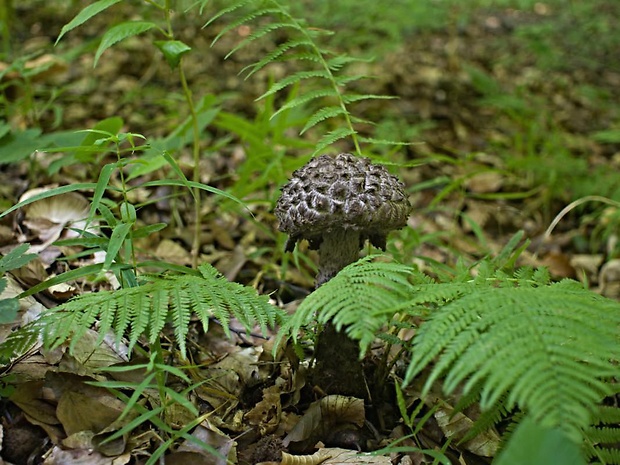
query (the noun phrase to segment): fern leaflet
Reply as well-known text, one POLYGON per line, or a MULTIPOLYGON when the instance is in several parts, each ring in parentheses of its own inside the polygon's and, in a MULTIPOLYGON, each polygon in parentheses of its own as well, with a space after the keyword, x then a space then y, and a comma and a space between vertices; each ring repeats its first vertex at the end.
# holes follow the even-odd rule
POLYGON ((42 334, 46 346, 58 346, 70 338, 72 348, 98 317, 102 322, 102 329, 110 328, 114 333, 118 342, 128 332, 130 350, 142 334, 148 334, 151 344, 155 341, 164 325, 168 322, 172 324, 182 357, 186 354, 186 338, 192 313, 197 314, 206 331, 210 317, 217 318, 229 336, 228 321, 235 316, 249 332, 257 321, 263 330, 282 322, 286 313, 269 303, 266 296, 259 296, 253 289, 228 281, 209 265, 205 264, 199 267, 202 276, 190 275, 181 275, 164 278, 154 277, 141 286, 111 291, 85 294, 47 311, 35 322, 12 334, 2 346, 3 351, 20 346, 42 334))

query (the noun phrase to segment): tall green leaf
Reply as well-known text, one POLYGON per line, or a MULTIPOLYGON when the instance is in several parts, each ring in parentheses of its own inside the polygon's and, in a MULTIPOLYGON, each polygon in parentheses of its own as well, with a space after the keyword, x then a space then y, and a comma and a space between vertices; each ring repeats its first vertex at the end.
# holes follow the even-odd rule
POLYGON ((56 45, 64 35, 68 32, 79 26, 87 21, 91 18, 115 4, 120 2, 122 0, 99 0, 89 5, 82 10, 68 23, 64 25, 55 43, 56 45))
POLYGON ((131 22, 124 22, 113 27, 105 33, 95 55, 94 66, 96 66, 101 55, 109 48, 115 44, 123 40, 143 33, 153 28, 157 27, 155 23, 142 21, 135 21, 131 22))

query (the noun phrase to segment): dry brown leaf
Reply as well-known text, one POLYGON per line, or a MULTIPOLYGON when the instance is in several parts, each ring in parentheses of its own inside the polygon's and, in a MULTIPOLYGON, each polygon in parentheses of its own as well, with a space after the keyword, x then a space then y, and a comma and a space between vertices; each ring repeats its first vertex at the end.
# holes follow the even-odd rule
POLYGON ((250 411, 246 413, 244 417, 250 425, 258 427, 258 430, 262 436, 272 433, 278 428, 282 411, 282 407, 280 401, 281 389, 278 385, 274 385, 267 388, 263 389, 263 399, 255 405, 250 411))
POLYGON ((127 453, 116 457, 107 457, 91 449, 76 449, 66 450, 56 446, 46 454, 42 465, 123 465, 128 464, 131 458, 131 454, 127 453))
POLYGON ((499 191, 502 187, 504 182, 504 177, 499 171, 482 171, 484 172, 477 173, 473 175, 465 181, 465 187, 470 191, 474 193, 490 193, 499 191))
MULTIPOLYGON (((447 438, 450 438, 457 442, 461 440, 473 427, 474 421, 460 412, 455 412, 453 408, 446 403, 439 402, 438 407, 434 414, 435 419, 447 438)), ((500 441, 500 436, 492 429, 490 429, 467 441, 459 446, 479 456, 488 457, 493 457, 498 452, 500 441)))
POLYGON ((362 399, 351 397, 336 395, 329 395, 311 404, 299 422, 287 436, 283 440, 284 445, 287 446, 292 442, 312 441, 316 437, 317 439, 333 431, 336 425, 354 425, 358 427, 363 426, 365 419, 364 403, 362 399))
POLYGON ((191 264, 191 256, 188 251, 181 246, 178 242, 167 239, 163 239, 158 245, 155 254, 158 258, 164 261, 182 265, 186 265, 191 264))
POLYGON ((317 465, 362 464, 391 465, 392 462, 388 456, 375 455, 360 453, 354 450, 337 448, 322 448, 312 455, 298 456, 291 455, 284 452, 282 454, 282 465, 317 465))
POLYGON ((64 428, 68 436, 83 431, 90 431, 97 433, 103 430, 116 420, 120 416, 125 406, 117 399, 111 395, 103 392, 96 398, 80 392, 67 390, 63 394, 59 400, 56 411, 57 416, 64 428))
POLYGON ((169 465, 169 457, 173 462, 181 465, 185 465, 191 463, 214 465, 225 465, 228 463, 237 463, 236 448, 236 442, 226 434, 219 429, 206 418, 193 432, 192 436, 209 445, 222 456, 220 457, 216 456, 193 442, 186 440, 178 448, 176 453, 166 457, 166 465, 169 465), (189 461, 182 461, 183 457, 189 461), (176 455, 177 453, 183 455, 176 455))

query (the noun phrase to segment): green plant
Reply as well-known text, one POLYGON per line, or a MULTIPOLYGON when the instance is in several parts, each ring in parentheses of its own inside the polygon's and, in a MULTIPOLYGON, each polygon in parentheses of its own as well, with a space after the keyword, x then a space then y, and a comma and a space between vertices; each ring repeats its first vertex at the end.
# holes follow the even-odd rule
MULTIPOLYGON (((243 47, 273 33, 280 33, 285 36, 285 40, 265 56, 245 69, 249 78, 270 64, 278 62, 303 63, 305 67, 273 83, 267 91, 257 99, 264 99, 293 86, 299 86, 299 94, 286 102, 272 114, 270 118, 275 118, 283 112, 312 104, 319 105, 308 118, 300 132, 300 136, 314 129, 321 123, 334 122, 341 123, 318 138, 313 155, 319 153, 342 139, 350 139, 356 154, 362 155, 361 142, 375 143, 379 142, 370 137, 360 135, 356 126, 372 123, 355 116, 348 107, 363 100, 392 98, 382 95, 360 94, 347 89, 347 85, 366 77, 359 74, 345 74, 344 70, 348 65, 366 61, 343 54, 335 54, 320 44, 320 36, 330 35, 328 31, 307 27, 304 21, 293 16, 285 4, 274 0, 259 3, 255 0, 242 0, 227 6, 218 11, 204 26, 210 25, 220 18, 235 13, 239 16, 227 23, 213 40, 214 44, 227 33, 241 26, 258 23, 251 34, 229 52, 228 57, 243 47)), ((200 0, 201 12, 205 7, 208 1, 200 0)), ((388 144, 399 144, 393 141, 379 141, 388 144)))
POLYGON ((365 353, 382 328, 408 324, 416 332, 409 350, 411 358, 404 376, 404 384, 409 383, 427 367, 432 365, 430 373, 424 384, 423 397, 436 382, 442 381, 446 394, 462 390, 463 406, 476 399, 485 412, 483 418, 490 424, 504 417, 503 413, 518 409, 537 425, 559 431, 566 443, 580 444, 590 436, 591 426, 605 421, 599 409, 605 397, 615 394, 614 380, 620 373, 617 366, 620 355, 617 329, 620 322, 620 304, 589 291, 573 280, 550 284, 547 270, 511 269, 522 247, 516 249, 518 234, 496 258, 484 260, 472 268, 461 264, 447 274, 445 268, 435 270, 439 279, 432 279, 410 266, 374 260, 372 256, 351 265, 308 297, 284 327, 296 339, 301 328, 311 324, 315 313, 318 325, 330 321, 360 343, 361 353, 365 353), (424 321, 418 329, 415 321, 424 321))
MULTIPOLYGON (((151 1, 147 2, 150 7, 162 16, 160 24, 150 21, 125 21, 110 27, 103 35, 95 55, 94 66, 96 66, 104 52, 119 42, 132 37, 154 30, 160 34, 163 40, 156 40, 152 43, 160 50, 169 66, 178 72, 178 76, 189 113, 189 124, 192 136, 192 150, 193 170, 192 179, 194 183, 200 183, 200 174, 201 128, 202 124, 200 111, 188 84, 182 61, 184 56, 191 51, 191 47, 177 39, 172 22, 173 6, 171 0, 166 0, 162 3, 151 1)), ((68 23, 63 27, 57 39, 56 44, 60 41, 64 35, 116 4, 121 0, 99 0, 85 7, 68 23)), ((195 186, 191 188, 194 202, 194 229, 192 250, 193 264, 197 266, 200 243, 202 201, 200 189, 195 186)))
POLYGON ((191 430, 201 423, 209 414, 201 415, 197 408, 186 396, 206 381, 193 383, 183 370, 165 363, 161 356, 161 351, 155 351, 150 354, 148 362, 122 366, 106 367, 100 371, 108 374, 133 372, 144 373, 143 379, 139 382, 117 381, 109 380, 88 382, 92 385, 106 388, 127 405, 115 423, 122 424, 123 419, 127 419, 125 425, 95 441, 95 446, 99 447, 122 437, 143 424, 149 423, 156 427, 163 436, 159 445, 146 462, 147 465, 156 464, 164 454, 176 440, 183 439, 192 443, 215 456, 222 457, 211 445, 190 434, 191 430), (193 420, 179 429, 173 428, 166 420, 166 416, 170 410, 181 407, 192 416, 193 420), (168 386, 167 379, 172 375, 188 385, 180 393, 168 386), (159 394, 155 401, 151 400, 150 408, 142 404, 140 400, 143 396, 149 398, 148 390, 153 390, 159 394), (129 389, 131 395, 126 394, 129 389))
MULTIPOLYGON (((27 254, 29 244, 22 244, 15 248, 5 255, 0 258, 0 296, 4 292, 7 286, 8 282, 4 276, 8 271, 22 267, 30 261, 36 258, 36 254, 27 254)), ((18 299, 14 297, 0 299, 0 324, 12 323, 16 318, 19 305, 18 299)))
POLYGON ((104 337, 108 330, 112 331, 118 342, 127 332, 131 349, 142 335, 148 335, 148 343, 155 345, 159 340, 160 332, 166 323, 171 323, 182 358, 186 353, 186 337, 189 327, 190 316, 194 313, 199 317, 204 330, 208 330, 210 318, 216 318, 228 333, 227 323, 233 316, 244 324, 249 332, 253 322, 258 322, 264 330, 284 320, 284 313, 268 303, 266 296, 257 296, 254 290, 226 280, 211 266, 204 264, 199 267, 200 275, 188 269, 186 274, 163 277, 143 277, 140 285, 119 290, 85 294, 45 312, 39 319, 11 335, 0 349, 5 353, 20 352, 42 334, 46 346, 55 347, 70 339, 71 347, 75 345, 95 321, 99 320, 101 325, 100 338, 104 337))

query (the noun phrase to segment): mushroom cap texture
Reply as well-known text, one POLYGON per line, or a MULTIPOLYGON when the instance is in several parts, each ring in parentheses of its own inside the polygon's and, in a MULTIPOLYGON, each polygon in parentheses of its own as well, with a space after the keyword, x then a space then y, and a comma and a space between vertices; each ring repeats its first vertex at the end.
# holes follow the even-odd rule
POLYGON ((293 177, 282 189, 282 193, 275 207, 275 214, 279 221, 279 230, 290 235, 285 250, 292 251, 297 240, 308 239, 311 248, 319 248, 324 236, 337 229, 354 230, 360 232, 360 247, 367 238, 374 246, 385 249, 387 234, 392 230, 405 227, 411 208, 404 190, 404 184, 386 170, 383 166, 372 164, 369 159, 343 153, 334 157, 323 155, 312 159, 304 166, 293 173, 293 177))

